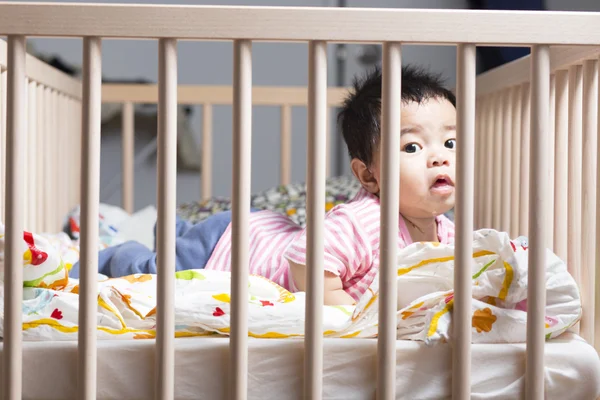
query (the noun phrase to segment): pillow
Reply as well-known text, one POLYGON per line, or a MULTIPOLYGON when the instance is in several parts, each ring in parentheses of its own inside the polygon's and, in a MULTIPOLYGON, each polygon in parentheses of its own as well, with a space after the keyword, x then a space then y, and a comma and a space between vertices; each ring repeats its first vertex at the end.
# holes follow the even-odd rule
POLYGON ((135 241, 140 243, 152 250, 154 250, 154 228, 157 218, 157 209, 153 206, 149 206, 122 220, 117 227, 118 232, 116 236, 117 240, 122 242, 131 241, 135 241))

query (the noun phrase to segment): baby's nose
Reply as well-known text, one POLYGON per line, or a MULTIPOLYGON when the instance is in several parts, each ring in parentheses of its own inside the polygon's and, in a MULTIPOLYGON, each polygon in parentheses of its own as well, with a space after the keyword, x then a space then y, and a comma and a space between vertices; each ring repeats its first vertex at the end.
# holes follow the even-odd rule
POLYGON ((443 154, 443 152, 434 152, 429 159, 429 166, 431 167, 448 166, 450 161, 448 157, 443 154))

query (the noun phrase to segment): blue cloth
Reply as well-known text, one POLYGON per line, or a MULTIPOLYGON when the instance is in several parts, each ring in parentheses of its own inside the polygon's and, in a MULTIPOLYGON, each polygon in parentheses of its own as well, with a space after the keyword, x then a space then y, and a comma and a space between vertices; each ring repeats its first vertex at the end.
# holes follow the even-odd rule
MULTIPOLYGON (((177 217, 176 224, 176 271, 191 269, 201 269, 205 267, 217 243, 231 221, 231 211, 224 211, 211 216, 197 224, 193 224, 177 217)), ((99 252, 98 267, 98 272, 110 277, 117 277, 140 273, 157 274, 156 253, 140 243, 134 241, 130 241, 122 244, 104 249, 99 252)), ((79 263, 76 263, 70 271, 68 276, 79 279, 79 263)), ((156 250, 156 224, 154 229, 155 239, 154 246, 156 250)))

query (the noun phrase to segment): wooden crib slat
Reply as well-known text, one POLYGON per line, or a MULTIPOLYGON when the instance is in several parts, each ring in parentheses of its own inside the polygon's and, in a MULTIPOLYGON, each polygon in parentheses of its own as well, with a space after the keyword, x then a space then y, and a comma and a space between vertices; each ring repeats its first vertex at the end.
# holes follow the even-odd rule
MULTIPOLYGON (((36 189, 38 182, 36 178, 38 178, 37 169, 38 157, 29 157, 27 162, 29 163, 28 169, 29 178, 26 178, 27 194, 25 198, 27 207, 27 222, 24 228, 35 233, 37 213, 36 207, 38 202, 36 189)), ((37 131, 38 127, 37 123, 38 113, 37 104, 38 106, 37 92, 38 83, 32 80, 28 86, 28 131, 27 144, 28 154, 37 154, 38 143, 37 140, 37 131)))
POLYGON ((530 84, 528 83, 522 85, 521 96, 522 94, 521 104, 521 149, 520 153, 521 157, 520 166, 520 183, 519 220, 519 234, 527 236, 529 231, 529 216, 528 212, 529 208, 530 161, 530 142, 531 92, 530 84))
MULTIPOLYGON (((461 183, 457 186, 456 197, 456 236, 455 259, 456 265, 469 265, 472 259, 473 239, 474 152, 475 148, 475 106, 476 46, 472 44, 459 44, 457 50, 457 118, 456 181, 461 183)), ((472 283, 471 273, 468 268, 454 268, 454 275, 455 288, 453 317, 454 328, 453 333, 455 341, 452 357, 453 365, 452 371, 453 399, 458 400, 468 400, 471 396, 470 376, 471 372, 471 327, 472 313, 471 309, 472 283)))
MULTIPOLYGON (((32 224, 34 220, 35 194, 34 194, 36 179, 36 157, 28 157, 25 166, 25 191, 24 195, 25 211, 24 230, 32 231, 32 224)), ((36 121, 37 104, 36 95, 36 87, 37 85, 35 81, 29 81, 27 85, 27 133, 25 136, 25 149, 27 149, 27 154, 37 154, 37 149, 35 137, 37 128, 36 121)))
POLYGON ((484 148, 483 137, 484 139, 484 125, 485 101, 484 97, 476 99, 476 125, 475 148, 475 168, 474 172, 475 182, 475 190, 474 195, 475 199, 474 206, 474 225, 475 229, 479 229, 481 220, 481 200, 482 164, 483 160, 482 156, 482 152, 484 148))
MULTIPOLYGON (((74 132, 73 135, 73 154, 72 165, 81 165, 81 160, 82 156, 81 152, 82 146, 82 105, 83 105, 81 100, 73 99, 73 116, 74 120, 73 127, 74 132)), ((80 168, 73 168, 74 180, 72 181, 73 189, 73 199, 71 205, 76 206, 81 204, 81 182, 82 172, 80 168)))
POLYGON ((247 316, 248 300, 249 242, 249 221, 251 186, 252 92, 252 42, 247 40, 234 41, 234 68, 233 135, 233 175, 232 204, 232 235, 231 290, 232 294, 231 303, 231 313, 230 360, 232 380, 230 398, 236 400, 243 400, 247 397, 248 377, 248 351, 247 347, 248 325, 247 316))
POLYGON ((519 183, 521 163, 521 114, 522 108, 521 104, 522 98, 521 92, 523 88, 519 85, 512 88, 512 125, 511 129, 512 138, 511 142, 512 146, 510 157, 512 166, 511 171, 511 184, 510 229, 511 237, 516 237, 520 234, 519 229, 519 193, 521 189, 519 183))
POLYGON ((396 395, 395 379, 396 367, 396 323, 397 301, 396 266, 399 208, 399 161, 400 135, 401 123, 399 111, 401 107, 401 43, 387 42, 383 46, 383 75, 381 117, 381 179, 380 250, 380 267, 379 284, 380 290, 378 323, 378 344, 377 353, 378 359, 377 382, 377 390, 378 398, 392 400, 396 395))
POLYGON ((323 266, 324 254, 325 183, 326 172, 327 96, 327 43, 320 42, 309 42, 309 87, 307 163, 310 167, 307 171, 307 213, 306 296, 305 343, 304 398, 321 399, 323 394, 323 334, 324 272, 323 266))
MULTIPOLYGON (((75 106, 76 102, 73 98, 69 98, 69 118, 71 121, 69 132, 69 163, 71 166, 78 165, 76 156, 80 151, 80 146, 78 146, 78 139, 80 135, 77 129, 77 110, 75 106)), ((69 188, 69 212, 73 206, 79 203, 78 198, 79 198, 76 183, 79 179, 78 172, 80 168, 69 168, 70 173, 69 188)))
POLYGON ((98 255, 99 193, 101 130, 101 80, 102 74, 101 39, 96 37, 85 37, 83 41, 83 76, 82 135, 81 184, 80 245, 80 274, 78 352, 79 357, 78 380, 78 399, 95 399, 97 384, 97 349, 96 345, 97 311, 97 287, 98 255))
POLYGON ((581 210, 582 172, 581 168, 582 148, 582 90, 583 82, 582 69, 581 65, 569 67, 569 127, 568 150, 569 154, 568 183, 568 235, 567 239, 568 247, 567 265, 570 272, 579 285, 581 282, 580 266, 581 264, 581 210))
MULTIPOLYGON (((51 194, 55 190, 52 186, 51 178, 52 162, 52 155, 50 151, 44 151, 41 156, 43 160, 44 167, 43 174, 43 180, 42 184, 44 188, 45 197, 43 203, 44 207, 43 216, 43 231, 50 231, 51 221, 51 217, 53 213, 52 205, 52 198, 51 194)), ((52 89, 48 87, 45 87, 44 94, 44 112, 44 118, 43 135, 44 149, 49 149, 51 146, 52 120, 53 122, 52 104, 51 97, 52 89)))
MULTIPOLYGON (((547 192, 548 210, 554 210, 554 186, 555 164, 555 138, 556 140, 555 129, 556 126, 555 121, 556 116, 555 107, 556 85, 556 75, 552 74, 550 79, 549 114, 549 135, 546 154, 548 158, 547 179, 547 192)), ((554 236, 554 224, 550 223, 547 227, 547 237, 546 246, 551 250, 553 246, 554 236)))
POLYGON ((26 116, 26 70, 25 66, 26 48, 26 40, 24 36, 10 36, 8 37, 6 138, 6 194, 5 201, 6 207, 4 293, 3 367, 3 398, 7 400, 20 400, 22 396, 22 311, 23 285, 22 254, 24 215, 25 210, 23 200, 25 175, 21 166, 26 162, 24 137, 27 129, 26 116))
POLYGON ((5 189, 6 185, 5 181, 6 175, 6 136, 7 102, 7 71, 0 68, 0 220, 5 222, 5 189))
MULTIPOLYGON (((54 167, 54 160, 52 156, 52 152, 51 150, 46 153, 45 160, 45 172, 44 170, 46 191, 45 212, 44 218, 45 222, 45 226, 44 231, 52 231, 52 224, 55 211, 54 194, 56 190, 53 184, 53 176, 52 172, 54 167)), ((45 149, 52 149, 53 143, 55 113, 54 112, 53 95, 54 89, 50 88, 49 87, 45 95, 47 104, 46 113, 45 140, 45 149)))
MULTIPOLYGON (((597 149, 596 156, 597 154, 596 177, 596 239, 600 238, 600 157, 597 155, 600 154, 600 121, 598 121, 598 132, 597 149)), ((600 298, 596 293, 595 297, 594 322, 594 345, 597 351, 600 351, 600 298)), ((596 245, 595 263, 593 265, 596 271, 600 271, 600 246, 596 245)), ((594 289, 597 294, 600 289, 600 273, 595 273, 595 284, 594 289)), ((598 118, 600 118, 600 76, 599 78, 599 83, 598 94, 599 98, 597 101, 598 106, 597 111, 598 118)), ((598 62, 600 68, 600 59, 598 62)))
MULTIPOLYGON (((44 185, 43 181, 45 165, 44 152, 38 152, 38 156, 36 162, 36 177, 35 181, 36 193, 35 201, 36 213, 34 228, 34 232, 42 231, 45 207, 44 190, 44 185)), ((46 114, 45 89, 44 85, 40 84, 37 87, 37 102, 36 141, 38 147, 44 148, 44 138, 46 114)), ((76 164, 74 165, 78 166, 81 164, 76 164)), ((79 169, 78 167, 74 169, 79 169)))
POLYGON ((581 264, 583 268, 581 288, 583 313, 580 325, 582 338, 590 344, 594 345, 595 285, 595 259, 597 243, 596 222, 596 174, 598 131, 598 60, 585 60, 583 67, 583 129, 582 204, 581 208, 582 212, 582 251, 581 264))
POLYGON ((506 89, 503 105, 502 138, 501 155, 501 175, 497 176, 501 183, 501 193, 499 197, 501 202, 500 208, 501 212, 501 223, 500 228, 502 232, 510 232, 511 212, 511 159, 510 152, 512 148, 512 134, 511 132, 513 116, 512 111, 513 110, 512 103, 513 99, 511 89, 506 89))
POLYGON ((476 169, 476 173, 478 176, 477 183, 475 188, 477 195, 477 217, 476 228, 480 229, 485 226, 486 204, 485 206, 486 188, 486 177, 487 173, 486 166, 488 140, 487 131, 487 118, 488 118, 491 100, 490 96, 484 96, 481 101, 481 114, 479 117, 479 125, 476 134, 476 144, 478 147, 478 165, 476 169))
POLYGON ((131 102, 125 102, 122 106, 122 187, 122 205, 124 210, 131 214, 134 210, 134 165, 135 149, 134 104, 131 102))
POLYGON ((491 150, 493 138, 491 129, 494 111, 494 95, 488 95, 486 99, 485 112, 484 120, 482 121, 483 129, 483 136, 482 141, 483 149, 481 155, 481 162, 482 166, 481 177, 481 224, 480 228, 489 228, 492 223, 492 216, 490 203, 492 199, 492 195, 490 191, 492 182, 491 184, 489 177, 491 174, 491 150))
POLYGON ((49 168, 48 172, 50 185, 52 189, 47 195, 50 201, 50 212, 48 215, 49 220, 48 231, 52 232, 56 231, 58 212, 58 191, 60 190, 58 186, 58 161, 54 158, 57 154, 58 146, 57 140, 58 132, 57 125, 59 121, 57 98, 58 100, 57 91, 53 89, 50 93, 50 115, 51 117, 48 129, 49 145, 47 148, 52 156, 49 159, 49 168))
POLYGON ((486 135, 485 162, 484 167, 486 172, 484 185, 485 189, 484 198, 485 198, 484 205, 484 228, 491 228, 493 220, 492 216, 493 212, 492 208, 493 190, 493 172, 494 142, 495 133, 494 130, 494 122, 497 111, 497 107, 498 101, 497 94, 490 95, 488 111, 486 115, 486 135))
POLYGON ((61 131, 62 136, 60 154, 63 167, 62 174, 63 183, 62 184, 62 211, 60 215, 60 223, 59 230, 63 228, 65 215, 70 211, 69 196, 69 191, 71 174, 70 173, 71 169, 69 159, 70 151, 69 147, 71 127, 73 123, 73 119, 70 119, 69 108, 69 99, 67 95, 63 94, 62 109, 61 113, 65 126, 61 131))
POLYGON ((62 230, 64 223, 64 217, 69 211, 70 184, 72 176, 69 159, 70 153, 70 140, 71 142, 70 134, 72 127, 73 121, 70 117, 69 110, 69 97, 63 93, 62 94, 61 112, 60 113, 62 122, 61 131, 60 155, 61 159, 62 169, 61 195, 62 197, 60 219, 60 224, 59 229, 62 230))
POLYGON ((326 127, 327 125, 326 132, 326 150, 327 158, 325 168, 326 177, 328 180, 331 176, 332 161, 331 152, 332 133, 331 128, 331 121, 336 119, 335 114, 335 110, 332 108, 327 108, 326 113, 326 127))
POLYGON ((159 92, 158 117, 157 185, 158 189, 157 206, 157 239, 156 244, 157 262, 157 311, 155 372, 156 370, 155 393, 157 399, 173 399, 174 393, 174 296, 175 274, 175 247, 177 156, 177 42, 173 39, 160 39, 159 44, 159 92))
POLYGON ((66 124, 63 134, 62 153, 61 153, 64 170, 63 173, 64 177, 63 192, 63 197, 64 201, 62 214, 60 215, 61 219, 61 226, 61 231, 65 223, 64 219, 66 214, 70 211, 72 206, 71 199, 71 189, 74 176, 72 172, 73 169, 71 160, 72 154, 71 148, 73 140, 72 135, 74 120, 71 116, 70 109, 70 97, 64 94, 63 105, 63 110, 62 114, 66 124))
MULTIPOLYGON (((79 149, 83 148, 82 147, 83 141, 83 124, 82 115, 83 101, 77 102, 76 110, 77 120, 76 118, 77 134, 77 144, 79 149)), ((81 204, 81 190, 83 171, 80 169, 78 169, 78 178, 76 182, 76 188, 77 198, 76 204, 81 204)), ((80 150, 76 152, 77 156, 76 160, 77 165, 81 165, 81 161, 83 157, 83 153, 80 150)))
POLYGON ((60 231, 60 222, 62 215, 61 193, 63 186, 61 181, 63 177, 61 169, 62 164, 58 157, 60 157, 60 148, 62 144, 60 141, 61 137, 61 131, 63 122, 60 113, 60 94, 56 89, 52 93, 52 113, 51 142, 50 151, 52 155, 51 167, 52 165, 51 179, 53 190, 51 194, 53 200, 52 213, 52 223, 50 227, 50 232, 55 232, 60 231))
POLYGON ((531 138, 530 169, 531 173, 530 188, 529 218, 530 228, 529 245, 527 333, 526 352, 526 398, 533 400, 544 400, 544 350, 545 340, 544 329, 546 294, 545 290, 546 253, 547 229, 550 214, 547 205, 547 189, 548 185, 547 172, 548 165, 547 156, 547 150, 549 131, 550 60, 548 45, 534 45, 532 49, 531 110, 531 138))
MULTIPOLYGON (((69 98, 69 120, 71 120, 69 132, 69 163, 71 166, 75 165, 79 165, 77 156, 80 152, 80 147, 78 143, 81 136, 78 130, 78 124, 76 102, 77 102, 74 98, 69 98)), ((80 181, 78 173, 80 169, 71 167, 69 169, 70 173, 69 188, 69 212, 77 204, 79 203, 79 194, 76 182, 80 181)))
MULTIPOLYGON (((79 149, 83 149, 82 148, 83 144, 83 109, 84 105, 83 100, 77 103, 77 111, 78 143, 79 149)), ((81 204, 81 196, 83 177, 83 171, 80 169, 78 169, 78 178, 77 183, 77 204, 81 204)), ((81 150, 77 151, 77 165, 81 165, 84 155, 81 150)))
POLYGON ((63 196, 66 174, 66 170, 63 170, 64 165, 62 153, 62 148, 64 147, 63 138, 63 133, 66 124, 63 117, 62 107, 63 97, 62 92, 58 91, 55 94, 55 130, 53 140, 54 150, 54 154, 57 158, 54 162, 54 178, 56 190, 55 197, 56 206, 54 216, 53 232, 60 231, 61 228, 60 223, 65 214, 64 209, 63 196))
POLYGON ((201 198, 205 200, 210 198, 212 194, 212 153, 213 147, 212 143, 213 127, 213 111, 211 103, 205 103, 203 107, 202 147, 201 174, 201 198))
MULTIPOLYGON (((30 129, 29 116, 30 112, 29 99, 29 79, 26 79, 25 85, 25 89, 24 93, 25 99, 24 101, 25 105, 24 111, 25 115, 24 125, 23 145, 24 149, 28 149, 29 141, 29 137, 28 139, 30 129)), ((29 187, 27 178, 25 178, 23 183, 23 196, 22 201, 24 205, 23 220, 23 230, 28 229, 29 211, 27 201, 28 203, 29 187)), ((23 169, 23 173, 24 177, 28 177, 31 176, 30 169, 30 162, 24 162, 21 167, 23 169)))
POLYGON ((291 106, 286 104, 281 106, 281 132, 280 155, 281 159, 280 172, 280 184, 285 185, 289 184, 291 180, 291 133, 292 129, 291 118, 291 106))
MULTIPOLYGON (((474 171, 475 191, 474 195, 475 199, 474 206, 474 227, 477 228, 479 220, 479 195, 478 191, 480 176, 480 150, 481 144, 480 137, 476 136, 475 142, 474 165, 474 171)), ((475 127, 476 134, 482 131, 482 111, 483 103, 482 99, 477 98, 475 107, 475 119, 476 129, 475 127)))
POLYGON ((64 93, 63 95, 62 109, 61 114, 65 125, 61 131, 62 136, 62 140, 60 154, 63 167, 62 176, 63 183, 62 184, 62 211, 60 215, 60 224, 59 229, 62 230, 64 223, 64 216, 70 211, 69 196, 69 190, 71 175, 71 171, 69 159, 70 152, 69 145, 70 137, 69 135, 73 122, 70 118, 69 109, 69 98, 64 93))
POLYGON ((493 165, 492 194, 492 228, 499 230, 501 230, 502 226, 501 210, 502 208, 502 162, 503 122, 505 93, 502 91, 497 94, 497 102, 495 107, 494 124, 494 132, 493 151, 492 155, 493 165))

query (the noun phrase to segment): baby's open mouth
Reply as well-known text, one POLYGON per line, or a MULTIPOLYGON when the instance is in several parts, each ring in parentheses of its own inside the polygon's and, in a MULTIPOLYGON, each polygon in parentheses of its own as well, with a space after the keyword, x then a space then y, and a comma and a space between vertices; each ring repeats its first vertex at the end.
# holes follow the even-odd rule
POLYGON ((434 182, 433 186, 437 186, 446 185, 453 186, 453 184, 451 180, 448 177, 444 176, 438 176, 434 182))
POLYGON ((437 176, 431 187, 432 189, 436 189, 444 191, 449 190, 451 190, 454 186, 454 184, 452 180, 446 175, 441 175, 437 176))

